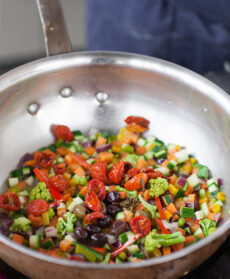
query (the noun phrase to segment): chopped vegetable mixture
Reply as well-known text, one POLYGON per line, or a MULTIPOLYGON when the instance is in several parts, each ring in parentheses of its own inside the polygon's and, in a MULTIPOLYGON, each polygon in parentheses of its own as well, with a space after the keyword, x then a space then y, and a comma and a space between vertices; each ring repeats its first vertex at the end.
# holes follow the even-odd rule
POLYGON ((152 136, 144 137, 143 133, 147 131, 150 122, 142 117, 130 116, 125 120, 126 126, 122 128, 117 135, 112 135, 107 131, 91 131, 89 136, 85 136, 79 131, 72 132, 66 125, 55 125, 51 129, 55 137, 55 143, 41 149, 32 154, 26 154, 20 161, 18 169, 12 171, 8 180, 9 186, 8 192, 0 195, 0 206, 3 212, 0 217, 2 232, 15 242, 52 256, 78 261, 109 263, 137 262, 153 257, 157 257, 175 252, 208 236, 214 232, 221 218, 221 213, 225 200, 225 194, 219 190, 223 180, 211 178, 208 168, 187 153, 185 148, 172 144, 165 145, 162 141, 152 136))

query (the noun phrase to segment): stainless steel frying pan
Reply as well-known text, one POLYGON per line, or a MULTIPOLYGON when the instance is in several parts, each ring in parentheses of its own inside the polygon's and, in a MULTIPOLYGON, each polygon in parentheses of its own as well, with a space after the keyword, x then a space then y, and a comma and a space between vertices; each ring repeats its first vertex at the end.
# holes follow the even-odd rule
POLYGON ((228 211, 230 207, 230 99, 221 89, 202 77, 177 65, 149 57, 126 53, 110 52, 88 52, 61 54, 71 50, 62 12, 59 0, 38 0, 43 26, 48 57, 25 65, 7 73, 0 78, 0 136, 1 158, 0 178, 1 192, 5 191, 6 187, 4 182, 10 170, 15 167, 19 158, 28 151, 32 152, 41 146, 46 145, 52 142, 52 137, 49 131, 50 125, 56 123, 66 124, 73 129, 80 129, 85 132, 91 127, 107 129, 116 132, 122 124, 125 117, 129 115, 142 115, 151 121, 150 134, 156 135, 167 142, 172 142, 187 146, 189 152, 195 154, 200 162, 209 166, 214 176, 224 177, 224 190, 227 194, 227 201, 224 211, 222 224, 216 232, 207 238, 183 250, 164 257, 154 258, 138 263, 128 263, 113 265, 93 264, 69 261, 50 257, 32 250, 19 246, 0 234, 0 257, 10 265, 26 275, 33 278, 106 278, 153 278, 176 278, 185 272, 193 269, 214 253, 227 237, 230 231, 230 223, 228 211))

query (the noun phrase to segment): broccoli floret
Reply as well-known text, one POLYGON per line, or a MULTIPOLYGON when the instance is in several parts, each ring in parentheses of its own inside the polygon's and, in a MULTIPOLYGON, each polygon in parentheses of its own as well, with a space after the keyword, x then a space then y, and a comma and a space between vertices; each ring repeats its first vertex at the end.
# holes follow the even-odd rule
POLYGON ((185 239, 181 232, 177 232, 170 234, 158 234, 154 228, 146 237, 145 240, 145 248, 147 252, 151 252, 155 250, 155 248, 159 248, 162 246, 169 246, 185 242, 185 239))
POLYGON ((53 208, 49 208, 48 211, 49 220, 52 220, 55 215, 54 209, 53 208))
POLYGON ((205 237, 206 236, 207 236, 213 233, 216 229, 216 222, 209 219, 202 219, 204 220, 200 220, 199 223, 201 226, 205 237))
POLYGON ((53 201, 52 195, 51 195, 49 190, 44 182, 39 182, 32 190, 29 196, 29 202, 30 202, 37 199, 42 199, 48 202, 53 201))
POLYGON ((56 226, 56 228, 60 234, 60 235, 64 236, 66 233, 70 233, 74 231, 74 229, 73 225, 76 221, 77 220, 77 216, 74 214, 70 212, 66 212, 68 213, 65 213, 64 217, 59 217, 58 222, 56 226))
POLYGON ((140 158, 141 157, 135 154, 130 154, 126 156, 125 161, 126 162, 130 162, 133 166, 134 167, 135 167, 137 162, 140 158))
POLYGON ((123 192, 127 193, 128 196, 134 199, 137 198, 137 191, 136 190, 132 191, 130 191, 122 187, 118 186, 116 186, 116 191, 123 192))
POLYGON ((30 230, 31 230, 31 225, 30 227, 31 221, 25 217, 20 217, 15 219, 14 220, 14 221, 9 230, 11 231, 9 232, 13 232, 24 233, 30 230))
POLYGON ((153 196, 158 197, 163 194, 164 194, 164 193, 168 188, 168 183, 166 179, 159 177, 156 179, 151 179, 149 180, 150 188, 150 196, 155 197, 153 196))

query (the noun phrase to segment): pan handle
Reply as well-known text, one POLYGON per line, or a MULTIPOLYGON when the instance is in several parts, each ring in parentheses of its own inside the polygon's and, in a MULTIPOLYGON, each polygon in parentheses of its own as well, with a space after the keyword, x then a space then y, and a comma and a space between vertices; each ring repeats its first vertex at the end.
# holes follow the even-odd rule
POLYGON ((61 4, 59 0, 36 0, 43 29, 44 36, 47 56, 49 56, 71 52, 71 44, 68 33, 61 4))

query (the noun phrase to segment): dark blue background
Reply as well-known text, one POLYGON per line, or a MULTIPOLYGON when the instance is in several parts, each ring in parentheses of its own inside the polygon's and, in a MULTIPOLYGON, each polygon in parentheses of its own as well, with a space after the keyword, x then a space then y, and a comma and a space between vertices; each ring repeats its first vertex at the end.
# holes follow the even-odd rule
POLYGON ((86 28, 87 34, 87 46, 88 50, 110 50, 125 51, 144 54, 168 60, 186 67, 198 72, 203 73, 207 71, 222 71, 224 61, 230 61, 230 0, 87 0, 86 28))

